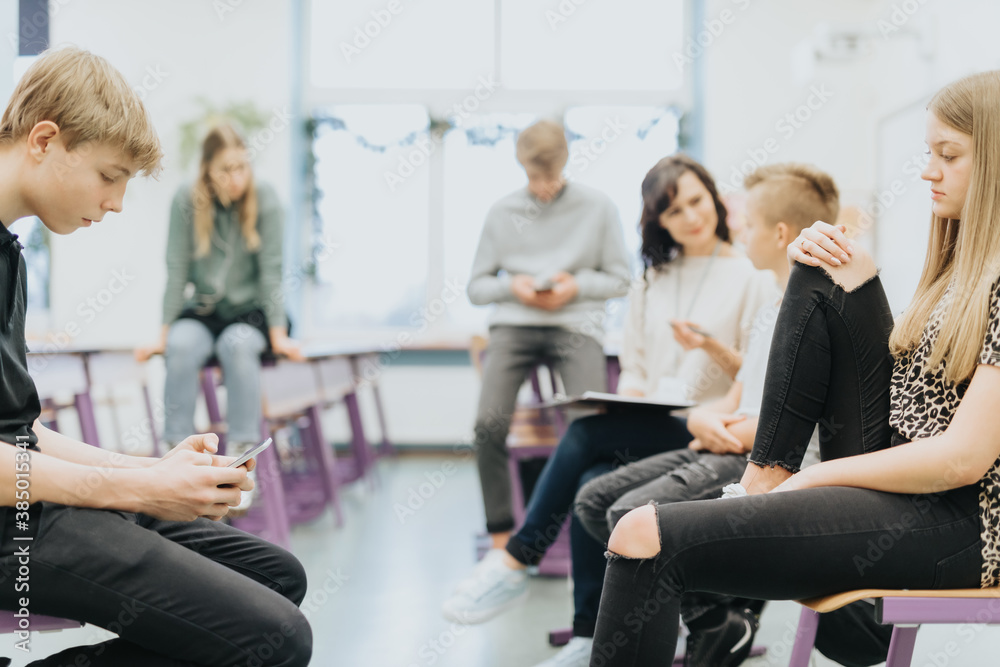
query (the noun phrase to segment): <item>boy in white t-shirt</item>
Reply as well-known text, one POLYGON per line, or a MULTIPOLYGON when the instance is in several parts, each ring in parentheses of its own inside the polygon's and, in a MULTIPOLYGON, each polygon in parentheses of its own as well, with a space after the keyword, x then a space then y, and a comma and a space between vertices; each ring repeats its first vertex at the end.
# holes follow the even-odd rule
MULTIPOLYGON (((629 511, 652 501, 661 504, 718 497, 725 486, 738 483, 746 468, 746 456, 753 447, 771 341, 781 296, 776 293, 774 302, 760 309, 754 319, 743 363, 728 394, 722 399, 690 411, 686 426, 694 438, 686 449, 673 450, 638 461, 592 480, 579 490, 574 509, 584 526, 596 538, 606 543, 617 521, 629 511)), ((816 220, 836 220, 839 212, 839 193, 831 177, 811 166, 791 163, 761 167, 744 180, 748 193, 743 238, 747 255, 758 269, 773 271, 782 292, 790 272, 785 247, 816 220)), ((723 667, 740 664, 749 654, 763 602, 714 595, 692 594, 682 599, 682 616, 690 631, 685 665, 723 667)), ((808 453, 815 457, 821 430, 817 428, 808 453)))

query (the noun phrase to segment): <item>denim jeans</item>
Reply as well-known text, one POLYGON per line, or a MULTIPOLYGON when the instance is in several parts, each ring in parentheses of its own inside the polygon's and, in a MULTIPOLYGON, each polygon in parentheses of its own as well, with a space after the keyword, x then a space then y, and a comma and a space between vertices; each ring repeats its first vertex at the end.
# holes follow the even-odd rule
POLYGON ((511 488, 506 441, 518 391, 532 369, 544 361, 551 361, 559 374, 568 395, 577 395, 587 391, 605 391, 607 387, 605 355, 601 345, 592 337, 558 327, 512 326, 492 326, 475 425, 475 445, 486 518, 486 528, 489 533, 503 533, 514 528, 511 495, 511 488))
MULTIPOLYGON (((758 599, 799 599, 862 588, 979 588, 982 563, 977 483, 936 494, 900 494, 845 487, 825 487, 731 499, 677 503, 656 508, 662 550, 651 560, 610 556, 590 665, 662 665, 676 649, 680 597, 695 590, 758 599)), ((888 423, 888 395, 892 366, 887 343, 893 320, 878 277, 847 293, 820 269, 796 265, 792 270, 772 341, 759 425, 751 460, 796 469, 814 426, 821 423, 821 457, 827 460, 904 444, 892 436, 888 423)))
MULTIPOLYGON (((574 421, 546 464, 531 496, 524 525, 508 540, 507 551, 523 564, 536 564, 555 540, 571 509, 578 490, 590 480, 611 470, 615 464, 631 462, 667 450, 685 447, 692 437, 686 428, 686 420, 672 416, 665 412, 649 410, 630 410, 586 417, 574 421)), ((596 620, 606 562, 604 555, 605 544, 588 535, 578 517, 573 516, 570 534, 574 584, 574 635, 592 636, 596 620)))
MULTIPOLYGON (((574 513, 590 535, 601 544, 606 544, 615 525, 626 513, 651 501, 659 505, 694 500, 719 498, 725 486, 739 481, 747 465, 746 455, 737 454, 720 454, 683 448, 648 457, 596 478, 581 487, 574 504, 574 513)), ((689 623, 715 607, 735 604, 733 597, 702 593, 691 593, 684 596, 681 605, 681 612, 684 622, 689 623)))
POLYGON ((166 362, 164 436, 166 442, 177 443, 195 432, 194 414, 199 392, 199 372, 212 355, 216 355, 222 368, 227 399, 226 408, 228 442, 258 442, 260 434, 261 406, 260 375, 260 355, 267 347, 267 342, 260 330, 250 324, 236 323, 228 325, 216 340, 207 326, 193 319, 182 318, 175 321, 169 329, 165 357, 166 362))
POLYGON ((77 508, 44 502, 32 505, 33 542, 16 542, 12 507, 0 510, 4 534, 0 544, 0 609, 17 610, 22 594, 14 588, 23 561, 16 549, 29 544, 30 612, 84 621, 115 632, 119 637, 105 642, 66 649, 46 658, 29 654, 30 667, 56 667, 64 665, 170 667, 258 667, 262 665, 305 667, 312 652, 312 631, 299 606, 306 594, 306 575, 297 559, 282 548, 224 524, 202 518, 191 522, 170 522, 135 513, 77 508))

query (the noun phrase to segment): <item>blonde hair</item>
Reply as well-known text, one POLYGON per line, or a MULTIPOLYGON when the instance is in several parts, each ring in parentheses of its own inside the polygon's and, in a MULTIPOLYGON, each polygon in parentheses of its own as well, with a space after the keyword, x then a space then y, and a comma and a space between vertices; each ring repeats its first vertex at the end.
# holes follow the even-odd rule
POLYGON ((767 224, 771 226, 783 222, 799 230, 807 228, 819 219, 834 225, 840 213, 839 191, 832 177, 812 165, 797 163, 782 163, 758 168, 744 179, 744 188, 748 191, 755 188, 764 188, 761 198, 763 215, 767 224))
POLYGON ((552 175, 559 174, 568 160, 568 146, 563 127, 557 123, 547 120, 542 120, 521 131, 517 139, 516 150, 517 159, 524 166, 532 165, 552 175))
POLYGON ((46 50, 26 71, 15 88, 0 122, 0 146, 24 139, 38 123, 47 120, 56 124, 65 138, 65 149, 71 150, 80 145, 92 142, 122 149, 123 154, 139 165, 139 172, 150 176, 159 172, 163 155, 159 140, 147 111, 138 95, 119 72, 102 57, 75 47, 46 50))
POLYGON ((956 384, 970 378, 977 365, 988 322, 992 289, 1000 271, 1000 166, 1000 70, 970 76, 950 84, 935 95, 927 107, 940 121, 958 131, 971 136, 973 148, 969 186, 959 219, 940 218, 932 214, 927 256, 914 298, 891 334, 890 349, 897 357, 918 345, 934 310, 952 284, 953 293, 930 355, 929 366, 932 370, 947 359, 945 377, 956 384))
MULTIPOLYGON (((196 246, 196 257, 204 257, 209 253, 214 222, 214 201, 221 198, 216 192, 209 173, 211 163, 218 153, 227 148, 246 148, 245 141, 233 126, 221 123, 209 131, 202 144, 202 151, 198 177, 192 189, 192 202, 194 209, 193 221, 196 246)), ((255 186, 251 171, 248 180, 247 189, 241 198, 235 202, 240 223, 240 229, 247 248, 253 252, 259 249, 261 241, 257 228, 258 206, 255 186)))

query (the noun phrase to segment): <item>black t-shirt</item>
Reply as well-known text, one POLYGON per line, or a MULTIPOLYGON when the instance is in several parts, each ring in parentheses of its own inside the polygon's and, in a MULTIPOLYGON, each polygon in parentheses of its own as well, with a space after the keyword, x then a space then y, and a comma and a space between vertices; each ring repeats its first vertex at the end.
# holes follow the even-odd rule
POLYGON ((0 222, 0 441, 11 443, 28 442, 31 448, 37 450, 37 437, 31 426, 40 414, 40 403, 34 383, 28 371, 25 335, 25 317, 27 292, 26 279, 26 268, 17 237, 0 222))

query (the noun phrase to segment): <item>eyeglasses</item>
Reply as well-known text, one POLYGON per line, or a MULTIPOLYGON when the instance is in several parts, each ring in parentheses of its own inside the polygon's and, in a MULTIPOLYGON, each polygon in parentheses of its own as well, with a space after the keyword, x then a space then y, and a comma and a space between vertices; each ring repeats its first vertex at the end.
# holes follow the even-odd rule
POLYGON ((214 167, 210 171, 215 176, 231 176, 247 172, 250 168, 249 162, 243 161, 244 162, 235 163, 214 167))

